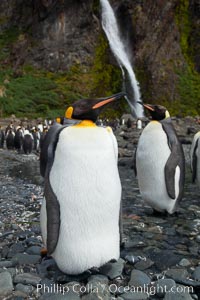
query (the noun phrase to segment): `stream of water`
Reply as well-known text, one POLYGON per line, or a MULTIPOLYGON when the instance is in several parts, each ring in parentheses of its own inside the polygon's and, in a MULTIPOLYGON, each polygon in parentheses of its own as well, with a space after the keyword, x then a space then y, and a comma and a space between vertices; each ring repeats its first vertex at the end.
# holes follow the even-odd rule
POLYGON ((120 36, 120 32, 114 12, 108 0, 100 0, 101 4, 102 12, 102 26, 109 41, 110 47, 117 60, 122 72, 125 81, 126 72, 129 78, 131 91, 128 91, 128 95, 132 95, 132 97, 126 98, 131 108, 133 114, 137 117, 143 117, 143 107, 137 101, 141 102, 141 97, 139 85, 132 67, 129 56, 125 49, 125 46, 120 36))

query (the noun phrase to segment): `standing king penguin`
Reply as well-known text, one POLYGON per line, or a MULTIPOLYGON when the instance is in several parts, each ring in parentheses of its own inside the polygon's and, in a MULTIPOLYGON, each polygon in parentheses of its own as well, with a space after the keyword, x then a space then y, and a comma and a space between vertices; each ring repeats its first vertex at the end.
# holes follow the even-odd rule
POLYGON ((121 197, 121 184, 119 176, 117 164, 118 156, 118 149, 116 139, 110 127, 98 127, 95 122, 99 114, 104 106, 124 96, 124 93, 118 93, 110 97, 97 99, 83 99, 76 102, 66 110, 65 119, 69 121, 67 125, 54 124, 47 133, 41 150, 40 163, 41 175, 45 177, 44 199, 42 204, 40 217, 43 240, 48 252, 55 260, 59 268, 64 272, 68 274, 79 274, 91 268, 100 266, 113 259, 117 260, 119 258, 120 242, 119 221, 121 197))
POLYGON ((193 184, 194 183, 197 182, 197 183, 200 188, 200 131, 195 134, 192 142, 190 154, 191 160, 192 179, 193 184))
POLYGON ((136 169, 138 178, 139 188, 143 199, 155 210, 161 212, 168 212, 170 215, 176 211, 178 202, 181 200, 183 193, 185 170, 185 163, 183 150, 171 121, 169 113, 165 107, 158 105, 142 104, 148 110, 152 118, 152 120, 144 129, 139 139, 136 155, 136 169))

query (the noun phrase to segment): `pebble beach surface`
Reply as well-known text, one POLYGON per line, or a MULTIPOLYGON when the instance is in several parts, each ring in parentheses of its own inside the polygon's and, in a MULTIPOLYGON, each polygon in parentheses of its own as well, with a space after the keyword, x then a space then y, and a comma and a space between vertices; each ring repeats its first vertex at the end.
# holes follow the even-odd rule
MULTIPOLYGON (((184 197, 180 204, 179 212, 171 216, 167 215, 155 215, 150 207, 143 202, 140 195, 137 182, 132 167, 132 160, 134 147, 131 131, 121 129, 117 134, 119 146, 119 168, 123 189, 122 199, 123 203, 124 247, 121 251, 121 258, 116 262, 110 262, 99 269, 92 272, 86 272, 78 276, 70 276, 59 271, 53 259, 42 259, 40 255, 42 244, 39 222, 40 207, 43 195, 42 179, 39 174, 39 165, 38 156, 34 154, 28 156, 4 149, 0 151, 0 278, 0 299, 38 299, 95 300, 99 299, 108 300, 115 299, 122 300, 163 299, 167 300, 192 299, 200 299, 200 266, 199 262, 200 230, 200 212, 199 197, 200 191, 197 186, 191 183, 191 176, 189 168, 189 143, 184 144, 184 149, 186 160, 187 171, 184 197)), ((139 132, 133 138, 137 140, 139 132)))

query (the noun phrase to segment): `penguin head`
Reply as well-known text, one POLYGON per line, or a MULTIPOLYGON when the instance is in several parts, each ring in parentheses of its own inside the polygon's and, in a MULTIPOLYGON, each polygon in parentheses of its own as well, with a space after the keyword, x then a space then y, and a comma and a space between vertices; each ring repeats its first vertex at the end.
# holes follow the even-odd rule
POLYGON ((146 108, 149 112, 152 118, 152 120, 160 121, 162 120, 170 117, 170 115, 168 111, 165 107, 160 105, 144 104, 140 102, 137 102, 144 106, 144 108, 146 108))
POLYGON ((86 120, 90 120, 94 122, 96 122, 97 119, 103 108, 108 104, 126 95, 122 91, 121 93, 115 94, 109 97, 104 98, 88 99, 83 99, 79 100, 72 104, 72 106, 68 107, 68 108, 65 113, 65 118, 70 119, 86 120))
POLYGON ((56 117, 56 122, 59 124, 63 125, 64 121, 64 117, 56 117))

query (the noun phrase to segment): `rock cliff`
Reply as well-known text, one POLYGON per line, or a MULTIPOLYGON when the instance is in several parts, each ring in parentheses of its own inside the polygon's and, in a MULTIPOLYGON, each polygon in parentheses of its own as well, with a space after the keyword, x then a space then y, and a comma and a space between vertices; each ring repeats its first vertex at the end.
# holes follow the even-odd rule
MULTIPOLYGON (((1 114, 16 112, 6 106, 6 100, 14 101, 15 97, 13 82, 17 78, 19 82, 23 81, 22 89, 26 90, 26 76, 41 77, 50 80, 55 86, 51 89, 56 95, 57 102, 53 104, 42 98, 38 103, 43 106, 44 114, 50 109, 60 108, 67 98, 73 100, 79 97, 100 96, 121 90, 122 81, 121 74, 116 61, 112 54, 101 26, 101 15, 100 4, 98 0, 31 0, 27 1, 17 0, 0 0, 0 58, 2 66, 0 80, 1 90, 6 90, 1 99, 1 114)), ((141 87, 142 97, 144 101, 163 104, 168 106, 172 113, 180 115, 193 114, 200 114, 200 61, 199 57, 200 49, 200 0, 123 0, 109 0, 116 13, 122 37, 133 57, 132 63, 141 87)), ((35 104, 34 99, 29 102, 35 104)))

